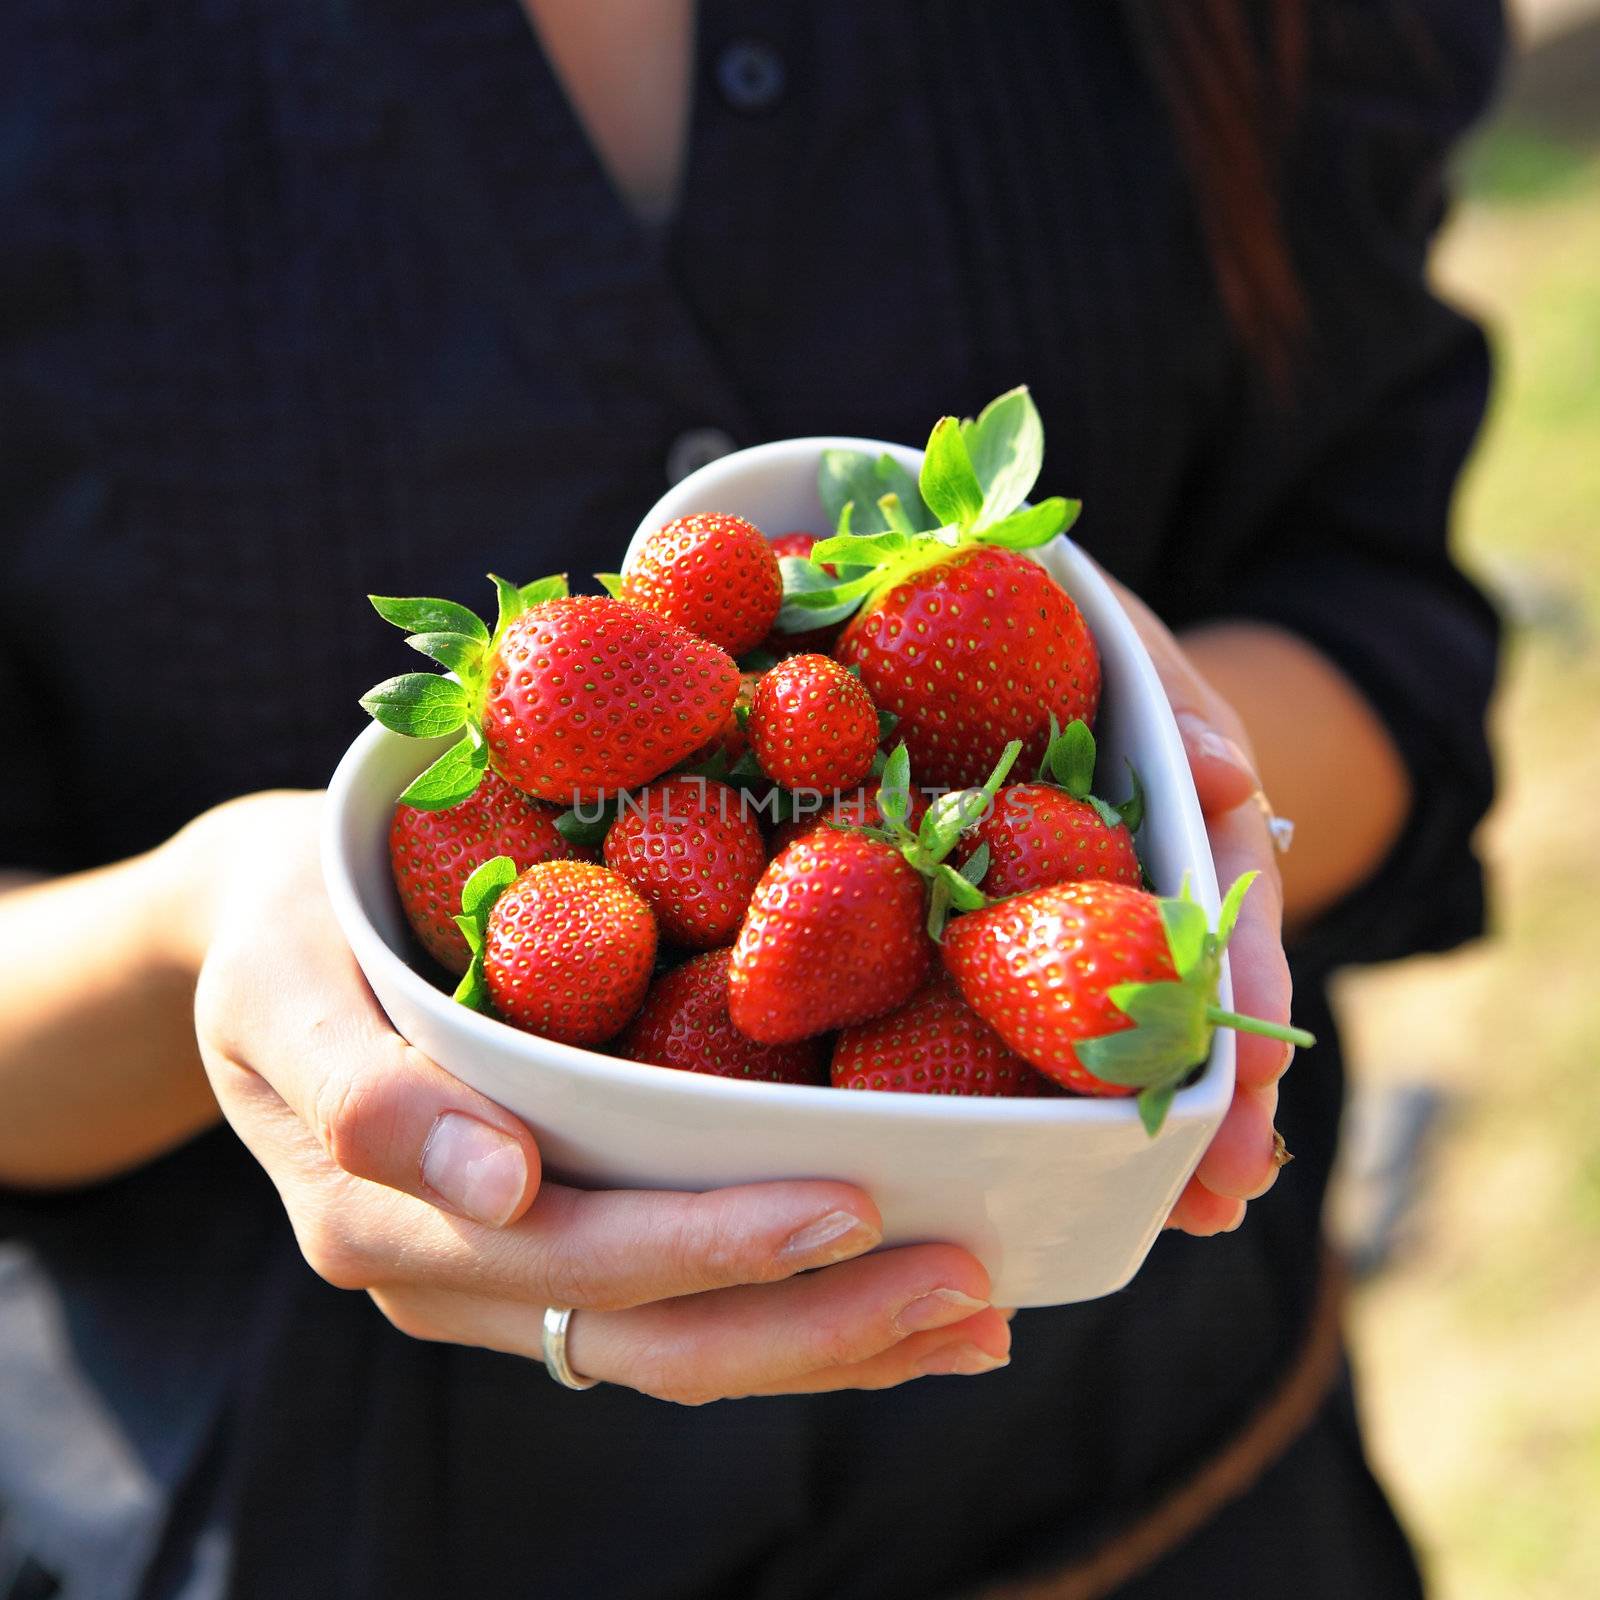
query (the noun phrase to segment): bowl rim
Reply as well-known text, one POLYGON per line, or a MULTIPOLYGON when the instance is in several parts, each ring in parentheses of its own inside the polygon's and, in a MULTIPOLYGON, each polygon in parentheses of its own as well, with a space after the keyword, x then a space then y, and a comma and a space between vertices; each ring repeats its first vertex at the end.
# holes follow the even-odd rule
MULTIPOLYGON (((496 1055, 525 1055, 530 1066, 560 1065, 566 1072, 623 1090, 713 1099, 809 1114, 822 1111, 859 1122, 881 1120, 904 1125, 908 1119, 996 1126, 1019 1124, 1129 1128, 1139 1125, 1135 1097, 1015 1097, 924 1094, 901 1091, 842 1091, 830 1085, 798 1085, 729 1078, 636 1062, 528 1033, 460 1005, 407 962, 380 933, 368 915, 344 839, 354 802, 368 772, 388 746, 403 744, 416 750, 419 772, 433 748, 449 742, 405 739, 373 722, 350 743, 330 779, 321 832, 322 873, 337 921, 372 988, 392 988, 441 1028, 456 1030, 496 1055)), ((698 469, 661 497, 643 518, 627 549, 627 562, 643 533, 661 521, 660 508, 693 493, 701 479, 716 480, 733 460, 750 467, 785 464, 794 456, 816 457, 826 448, 884 451, 919 462, 920 450, 854 436, 817 436, 776 441, 731 453, 698 469)), ((1232 1098, 1234 1075, 1231 1050, 1218 1060, 1219 1029, 1197 1079, 1174 1095, 1166 1125, 1216 1119, 1232 1098)), ((1181 749, 1181 739, 1153 664, 1130 623, 1134 666, 1170 725, 1164 741, 1181 749)), ((1088 580, 1104 591, 1096 597, 1120 612, 1121 607, 1086 553, 1062 535, 1086 562, 1088 580)), ((1229 1002, 1230 979, 1224 956, 1223 1003, 1229 1002)))

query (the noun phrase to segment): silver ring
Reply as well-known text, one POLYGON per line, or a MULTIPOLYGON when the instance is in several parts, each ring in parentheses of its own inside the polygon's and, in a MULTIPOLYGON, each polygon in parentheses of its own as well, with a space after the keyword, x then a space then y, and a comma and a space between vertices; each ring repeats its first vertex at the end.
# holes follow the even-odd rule
POLYGON ((567 1336, 573 1312, 570 1308, 548 1307, 543 1314, 541 1344, 543 1359, 549 1373, 554 1380, 572 1390, 586 1390, 595 1386, 600 1380, 577 1375, 567 1357, 567 1336))
POLYGON ((1263 816, 1275 851, 1279 854, 1286 854, 1294 841, 1295 825, 1291 819, 1277 815, 1263 791, 1258 790, 1252 798, 1263 816))

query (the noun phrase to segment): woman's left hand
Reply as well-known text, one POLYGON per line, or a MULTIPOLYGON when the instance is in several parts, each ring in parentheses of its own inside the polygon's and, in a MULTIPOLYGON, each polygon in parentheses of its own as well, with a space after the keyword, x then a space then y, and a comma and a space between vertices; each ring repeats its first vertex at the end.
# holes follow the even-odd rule
MULTIPOLYGON (((1283 886, 1248 734, 1232 707, 1206 681, 1172 633, 1137 596, 1108 578, 1149 652, 1173 708, 1184 742, 1209 834, 1219 883, 1224 887, 1252 869, 1260 874, 1245 899, 1229 951, 1235 1010, 1287 1025, 1292 987, 1282 943, 1283 886)), ((1248 1201, 1264 1194, 1276 1179, 1284 1158, 1274 1127, 1279 1080, 1293 1057, 1292 1045, 1237 1032, 1235 1096, 1213 1140, 1166 1223, 1200 1237, 1235 1229, 1242 1222, 1248 1201)))

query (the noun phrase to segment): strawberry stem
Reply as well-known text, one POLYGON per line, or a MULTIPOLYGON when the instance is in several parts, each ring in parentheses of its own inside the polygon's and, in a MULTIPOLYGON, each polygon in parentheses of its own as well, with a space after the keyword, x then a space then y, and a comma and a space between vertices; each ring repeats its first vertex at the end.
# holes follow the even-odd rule
POLYGON ((1207 1020, 1215 1026, 1229 1027, 1237 1031, 1268 1037, 1304 1048, 1311 1048, 1316 1042, 1313 1035, 1302 1029, 1277 1024, 1264 1020, 1209 1006, 1205 1013, 1207 1020))

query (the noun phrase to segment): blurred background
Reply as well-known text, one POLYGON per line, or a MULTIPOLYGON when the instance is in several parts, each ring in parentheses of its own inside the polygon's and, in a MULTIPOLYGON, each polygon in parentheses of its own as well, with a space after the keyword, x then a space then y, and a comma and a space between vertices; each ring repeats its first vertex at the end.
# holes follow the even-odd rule
POLYGON ((1493 881, 1494 937, 1460 953, 1346 975, 1340 996, 1356 1083, 1349 1148, 1335 1219, 1361 1275, 1352 1310, 1355 1355, 1375 1461, 1423 1553, 1437 1600, 1567 1600, 1600 1595, 1600 1046, 1600 471, 1600 0, 1511 0, 1521 46, 1495 117, 1466 152, 1435 275, 1449 296, 1487 322, 1499 362, 1496 403, 1458 503, 1459 553, 1498 599, 1510 629, 1494 725, 1502 772, 1500 800, 1480 839, 1493 881))

